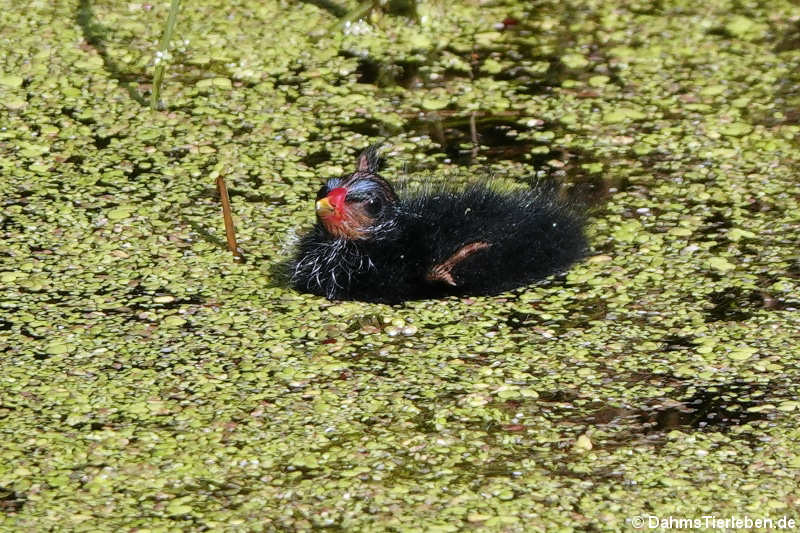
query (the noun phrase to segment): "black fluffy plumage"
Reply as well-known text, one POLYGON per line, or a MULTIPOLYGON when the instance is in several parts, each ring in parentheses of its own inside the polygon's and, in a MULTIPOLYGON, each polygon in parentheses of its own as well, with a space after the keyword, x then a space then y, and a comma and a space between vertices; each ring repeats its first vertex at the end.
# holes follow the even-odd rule
POLYGON ((564 271, 585 255, 584 214, 560 198, 556 184, 538 182, 527 190, 500 192, 480 182, 459 191, 441 187, 398 195, 378 173, 380 160, 373 146, 359 156, 355 174, 330 180, 320 189, 317 199, 317 224, 300 241, 290 266, 292 284, 297 290, 340 300, 359 300, 394 303, 406 300, 446 297, 450 295, 491 295, 538 281, 550 275, 564 271))

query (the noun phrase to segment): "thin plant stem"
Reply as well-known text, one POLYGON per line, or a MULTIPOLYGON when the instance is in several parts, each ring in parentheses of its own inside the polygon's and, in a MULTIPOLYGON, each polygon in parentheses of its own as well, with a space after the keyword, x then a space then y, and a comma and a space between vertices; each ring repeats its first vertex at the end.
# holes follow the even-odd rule
POLYGON ((224 225, 225 225, 226 237, 229 251, 233 254, 235 262, 243 262, 243 257, 237 245, 229 197, 226 185, 223 177, 221 174, 216 177, 216 183, 222 206, 224 225))
POLYGON ((160 42, 156 55, 156 63, 150 102, 152 109, 156 110, 162 108, 160 99, 161 87, 165 71, 167 59, 167 51, 174 32, 180 0, 171 0, 170 8, 165 29, 160 42))
POLYGON ((477 155, 479 150, 479 143, 476 122, 476 113, 474 110, 470 115, 469 123, 470 127, 470 131, 472 144, 472 156, 473 160, 477 155))

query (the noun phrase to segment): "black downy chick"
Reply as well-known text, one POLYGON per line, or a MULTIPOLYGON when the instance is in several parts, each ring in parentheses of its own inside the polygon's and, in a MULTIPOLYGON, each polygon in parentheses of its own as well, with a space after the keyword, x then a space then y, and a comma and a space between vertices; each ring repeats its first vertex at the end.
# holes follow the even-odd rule
POLYGON ((532 283, 565 270, 585 255, 587 244, 583 232, 584 216, 559 197, 557 185, 537 182, 528 190, 499 192, 479 182, 459 191, 442 188, 425 190, 398 196, 388 182, 378 174, 381 161, 374 145, 359 156, 356 171, 351 175, 330 180, 318 191, 316 203, 317 224, 300 241, 294 259, 290 264, 292 285, 298 290, 338 300, 358 300, 393 303, 409 300, 445 297, 451 295, 491 295, 532 283))

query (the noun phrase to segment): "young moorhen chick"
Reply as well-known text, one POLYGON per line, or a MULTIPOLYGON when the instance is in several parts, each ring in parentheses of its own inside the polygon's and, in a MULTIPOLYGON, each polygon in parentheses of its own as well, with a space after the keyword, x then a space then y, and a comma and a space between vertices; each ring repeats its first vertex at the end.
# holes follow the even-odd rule
POLYGON ((399 196, 378 172, 381 162, 375 145, 359 155, 355 173, 344 177, 331 179, 318 191, 316 203, 317 224, 300 240, 296 255, 290 264, 292 285, 298 290, 341 300, 359 300, 394 303, 406 300, 444 297, 448 295, 490 295, 528 284, 565 270, 585 254, 586 242, 583 232, 584 216, 559 198, 557 185, 537 182, 529 190, 500 192, 478 182, 458 192, 441 186, 399 196))

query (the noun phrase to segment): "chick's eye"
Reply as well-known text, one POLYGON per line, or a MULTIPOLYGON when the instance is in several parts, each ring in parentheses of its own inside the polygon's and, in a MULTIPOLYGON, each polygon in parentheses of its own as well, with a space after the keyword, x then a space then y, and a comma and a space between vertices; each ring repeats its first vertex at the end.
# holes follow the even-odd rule
POLYGON ((318 191, 316 196, 316 200, 319 200, 323 198, 328 195, 329 191, 329 189, 327 185, 323 185, 318 191))
POLYGON ((382 202, 380 198, 373 197, 369 199, 366 203, 366 207, 370 214, 375 215, 381 211, 382 207, 382 202))

